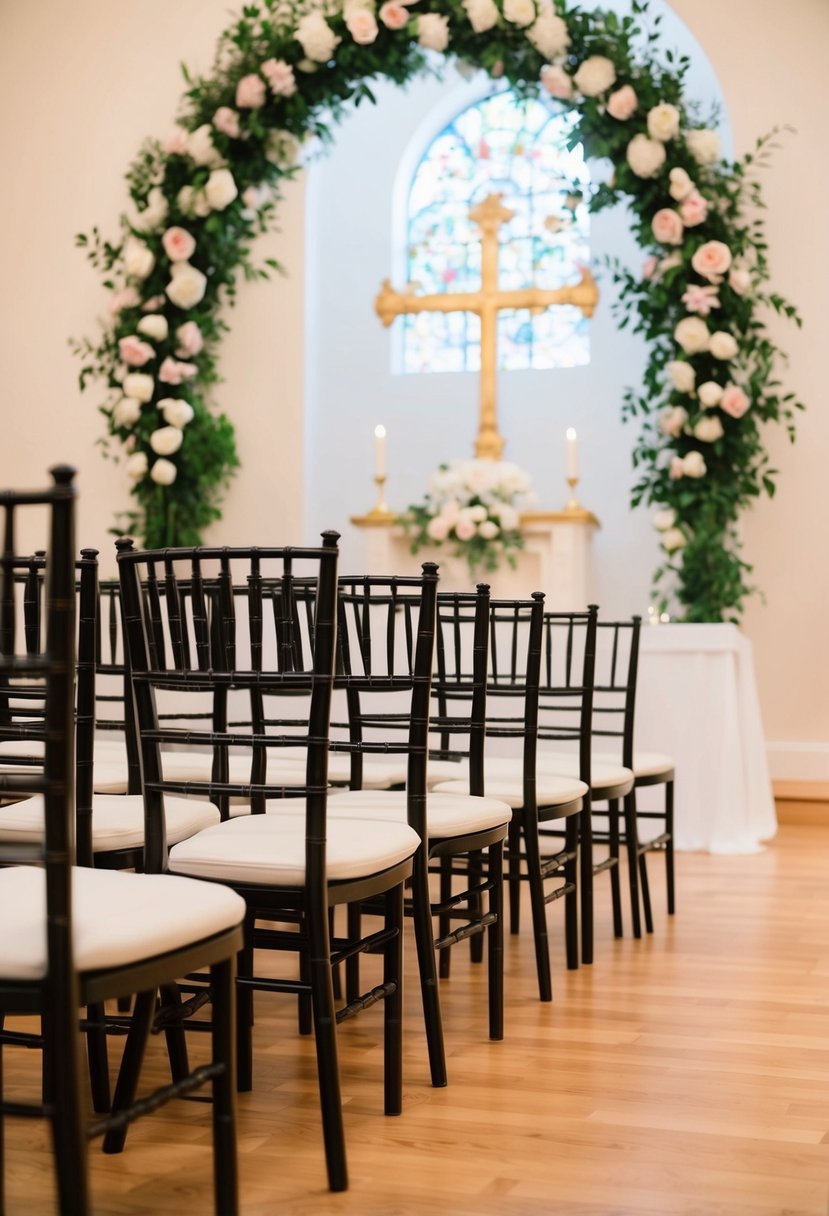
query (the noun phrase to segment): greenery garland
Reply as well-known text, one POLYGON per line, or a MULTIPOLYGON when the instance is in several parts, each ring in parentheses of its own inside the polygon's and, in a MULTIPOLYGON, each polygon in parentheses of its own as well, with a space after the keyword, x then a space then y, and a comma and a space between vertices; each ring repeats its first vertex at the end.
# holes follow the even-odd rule
POLYGON ((768 139, 736 164, 722 161, 717 136, 682 94, 689 60, 660 49, 660 19, 635 0, 628 16, 554 0, 390 0, 376 8, 372 0, 350 0, 323 8, 264 0, 247 6, 221 38, 211 75, 188 81, 180 123, 166 141, 147 140, 126 179, 136 212, 121 219, 121 239, 111 244, 96 230, 77 238, 111 290, 111 319, 98 342, 79 342, 82 387, 90 376, 105 380, 109 453, 123 451, 137 507, 126 520, 149 547, 197 543, 205 526, 218 517, 221 492, 238 463, 230 421, 210 410, 225 303, 232 303, 239 278, 267 278, 277 263, 255 266, 249 252, 255 237, 273 225, 281 182, 295 173, 301 144, 310 138, 326 141, 347 106, 373 100, 370 81, 383 78, 402 84, 432 66, 435 52, 453 56, 463 68, 481 68, 528 97, 539 90, 575 110, 574 143, 581 142, 588 158, 610 158, 616 172, 589 200, 594 211, 626 198, 637 239, 650 256, 640 274, 611 261, 612 276, 621 289, 620 325, 644 336, 650 347, 642 392, 626 392, 624 411, 642 422, 633 457, 639 476, 632 501, 659 506, 655 519, 665 558, 655 577, 693 622, 734 617, 750 589, 736 531, 740 511, 761 493, 773 494, 775 478, 761 440, 762 423, 784 422, 793 438, 794 395, 783 392, 774 370, 779 354, 763 323, 768 307, 800 322, 793 307, 765 287, 769 276, 756 170, 768 156, 768 139))

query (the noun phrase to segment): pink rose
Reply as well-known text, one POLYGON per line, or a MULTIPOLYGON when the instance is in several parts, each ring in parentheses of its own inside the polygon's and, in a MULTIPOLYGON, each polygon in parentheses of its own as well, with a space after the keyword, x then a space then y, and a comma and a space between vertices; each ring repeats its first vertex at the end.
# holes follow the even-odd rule
POLYGON ((606 109, 609 115, 619 121, 626 121, 632 116, 638 107, 638 97, 631 85, 624 85, 609 96, 606 109))
POLYGON ((185 380, 192 378, 197 375, 198 369, 195 364, 178 362, 170 357, 166 357, 163 362, 158 373, 158 379, 165 383, 179 385, 185 380))
POLYGON ((735 419, 739 419, 746 413, 750 406, 750 401, 743 389, 730 383, 724 390, 719 402, 719 408, 735 419))
POLYGON ((737 294, 742 296, 750 289, 751 283, 751 279, 750 272, 744 267, 740 267, 735 265, 730 268, 728 281, 730 288, 737 294))
POLYGON ((116 316, 125 309, 137 306, 141 300, 137 290, 134 286, 130 286, 111 293, 108 304, 108 310, 111 316, 116 316))
POLYGON ((686 228, 696 226, 704 222, 707 217, 709 206, 708 202, 697 190, 693 190, 681 203, 679 211, 686 228))
POLYGON ((395 2, 395 0, 388 0, 388 2, 383 4, 379 11, 379 16, 382 23, 389 29, 394 31, 404 29, 408 23, 409 15, 407 8, 402 4, 395 2))
POLYGON ((151 313, 163 308, 166 302, 164 294, 159 294, 150 298, 141 305, 142 311, 151 313))
POLYGON ((672 480, 676 480, 684 476, 685 470, 683 460, 680 456, 673 456, 669 469, 669 476, 672 480))
POLYGON ((654 254, 645 259, 642 269, 642 278, 645 280, 650 280, 654 275, 658 266, 658 258, 654 254))
POLYGON ((355 42, 360 45, 369 45, 376 40, 378 33, 378 27, 373 12, 363 7, 346 7, 345 14, 345 23, 348 30, 355 42))
POLYGON ((476 533, 476 524, 471 520, 461 517, 455 525, 455 533, 458 539, 462 541, 471 539, 476 533))
POLYGON ((684 227, 679 215, 673 208, 661 208, 654 216, 652 222, 652 229, 655 239, 662 244, 677 245, 682 243, 684 227))
POLYGON ((264 80, 257 74, 253 73, 242 77, 237 84, 235 103, 238 108, 260 108, 266 100, 266 90, 264 80))
POLYGON ((542 69, 541 80, 542 85, 549 94, 558 99, 567 100, 573 95, 573 83, 571 78, 561 66, 546 66, 542 69))
POLYGON ((732 257, 729 247, 720 241, 712 240, 702 245, 697 249, 692 258, 692 267, 697 273, 713 282, 718 281, 717 277, 726 273, 731 265, 732 257))
POLYGON ((142 366, 155 356, 155 351, 152 346, 135 335, 130 335, 119 339, 119 351, 121 359, 130 366, 137 367, 142 366))
POLYGON ((708 316, 713 308, 720 308, 720 303, 717 286, 702 286, 690 283, 681 300, 689 313, 697 313, 702 316, 708 316))
POLYGON ((225 106, 221 106, 216 111, 213 117, 213 124, 216 129, 231 138, 238 138, 240 134, 240 127, 239 116, 237 112, 229 107, 225 106))
POLYGON ((171 131, 163 142, 162 147, 163 151, 168 155, 185 155, 187 151, 188 141, 188 133, 182 127, 176 127, 171 131))
POLYGON ((272 58, 261 64, 260 70, 275 95, 287 97, 292 96, 297 90, 295 75, 292 67, 285 61, 272 58))
POLYGON ((203 335, 197 323, 193 321, 188 321, 176 329, 177 346, 176 353, 181 356, 195 356, 202 350, 204 343, 203 335))
POLYGON ((490 70, 490 76, 494 79, 498 79, 502 77, 505 70, 505 66, 502 60, 497 60, 492 66, 490 70))
POLYGON ((177 226, 172 226, 164 232, 162 239, 162 245, 169 259, 173 262, 187 261, 196 249, 196 242, 193 236, 185 229, 177 226))

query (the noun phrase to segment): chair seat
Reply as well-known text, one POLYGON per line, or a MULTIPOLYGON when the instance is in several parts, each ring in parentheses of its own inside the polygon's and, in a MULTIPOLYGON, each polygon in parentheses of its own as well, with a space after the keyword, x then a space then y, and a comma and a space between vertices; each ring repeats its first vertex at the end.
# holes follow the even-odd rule
MULTIPOLYGON (((293 813, 271 813, 233 818, 201 832, 170 849, 170 871, 183 875, 277 887, 302 887, 305 882, 305 815, 293 813)), ((327 827, 326 861, 328 882, 359 879, 389 869, 413 856, 420 844, 418 836, 407 824, 345 817, 329 819, 327 827)))
MULTIPOLYGON (((165 875, 142 874, 75 867, 72 871, 73 937, 76 968, 82 973, 134 964, 206 939, 242 923, 245 913, 245 902, 229 888, 165 875)), ((46 975, 46 903, 44 870, 21 865, 0 870, 0 922, 15 928, 0 937, 0 979, 12 981, 36 981, 46 975)))
MULTIPOLYGON (((647 752, 634 752, 633 759, 633 770, 636 778, 657 777, 663 775, 667 777, 675 770, 675 763, 672 757, 666 754, 647 752)), ((613 755, 597 754, 595 758, 598 763, 614 762, 613 755)))
MULTIPOLYGON (((605 756, 601 759, 595 755, 591 757, 591 787, 595 794, 613 787, 625 786, 632 787, 634 780, 633 771, 621 765, 610 756, 605 756)), ((548 774, 572 777, 578 777, 580 770, 579 757, 573 753, 546 751, 539 750, 537 761, 538 772, 548 774)))
MULTIPOLYGON (((506 803, 490 797, 477 797, 447 793, 429 793, 427 805, 427 825, 430 839, 442 839, 480 832, 509 823, 513 814, 506 803)), ((333 791, 328 803, 328 820, 341 817, 406 823, 407 819, 406 791, 333 791)))
MULTIPOLYGON (((173 781, 207 782, 211 780, 213 760, 212 752, 181 751, 162 751, 162 772, 165 779, 173 781)), ((114 752, 105 751, 99 759, 97 741, 94 768, 94 788, 96 793, 121 794, 126 792, 128 781, 126 751, 119 760, 114 752)), ((304 765, 293 759, 284 760, 279 756, 274 759, 269 757, 268 778, 273 782, 283 781, 287 784, 303 784, 305 780, 304 765)), ((251 780, 251 755, 229 754, 228 759, 229 780, 233 783, 246 784, 251 780)))
MULTIPOLYGON (((587 786, 580 780, 540 773, 537 777, 536 788, 537 806, 542 807, 562 806, 585 796, 588 791, 587 786)), ((524 805, 523 784, 519 773, 514 779, 496 777, 493 781, 487 776, 487 796, 505 803, 514 810, 519 809, 524 805)), ((469 780, 455 780, 439 783, 435 788, 434 793, 469 795, 469 780)))
MULTIPOLYGON (((131 848, 142 848, 144 843, 144 809, 142 796, 118 795, 94 795, 92 813, 93 852, 102 853, 131 848)), ((168 846, 174 844, 220 822, 219 809, 204 801, 165 796, 165 811, 168 846)), ((0 841, 36 842, 44 837, 44 807, 42 795, 0 808, 0 841)))

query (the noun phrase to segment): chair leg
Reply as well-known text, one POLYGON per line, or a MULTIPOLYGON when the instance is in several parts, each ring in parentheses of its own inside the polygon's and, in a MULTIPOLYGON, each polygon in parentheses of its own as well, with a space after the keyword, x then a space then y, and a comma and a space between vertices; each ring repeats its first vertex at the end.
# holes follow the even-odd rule
POLYGON ((652 908, 650 896, 646 853, 640 852, 638 861, 639 863, 639 878, 646 933, 653 933, 654 929, 653 921, 652 908))
POLYGON ((70 1023, 62 1029, 66 1050, 56 1051, 57 1030, 51 1012, 44 1017, 44 1072, 49 1078, 48 1087, 53 1095, 51 1125, 56 1167, 59 1211, 74 1216, 89 1216, 91 1209, 90 1203, 86 1139, 80 1095, 80 1071, 79 1054, 75 1047, 78 1039, 75 1011, 69 1011, 70 1023))
MULTIPOLYGON (((298 1034, 303 1035, 311 1035, 313 1031, 313 1009, 310 991, 299 994, 297 1011, 298 1021, 298 1034)), ((310 985, 310 964, 305 951, 300 951, 299 964, 300 978, 303 983, 310 985)), ((332 994, 333 992, 333 977, 332 979, 332 994)))
POLYGON ((666 849, 667 909, 669 915, 673 915, 675 911, 675 877, 674 854, 674 781, 666 782, 665 795, 665 831, 667 835, 666 849))
POLYGON ((578 815, 579 823, 579 840, 581 923, 582 945, 582 962, 588 965, 593 963, 594 932, 593 923, 593 853, 591 808, 589 802, 578 815))
POLYGON ((337 1046, 336 1014, 334 1005, 328 933, 327 909, 315 913, 309 912, 307 920, 309 967, 317 1064, 326 1163, 330 1190, 337 1192, 346 1190, 348 1186, 347 1166, 337 1046))
POLYGON ((211 967, 212 1024, 212 1062, 221 1066, 221 1071, 212 1081, 213 1113, 214 1192, 215 1216, 238 1216, 238 1173, 236 1139, 235 1017, 236 1007, 235 980, 235 960, 230 958, 211 967))
POLYGON ((552 987, 545 899, 540 863, 539 839, 537 825, 535 821, 528 827, 525 820, 524 829, 524 837, 531 902, 532 921, 539 992, 539 997, 542 1002, 552 1001, 552 987))
POLYGON ((639 939, 642 935, 640 912, 639 881, 638 850, 638 835, 636 821, 635 787, 624 799, 625 837, 626 838, 632 924, 634 937, 639 939))
POLYGON ((87 1049, 87 1059, 93 1108, 96 1113, 108 1113, 111 1106, 111 1095, 105 1015, 105 1007, 103 1003, 96 1003, 87 1007, 86 1015, 88 1028, 86 1033, 87 1049))
POLYGON ((619 866, 620 850, 620 834, 619 821, 620 811, 618 799, 608 800, 609 853, 614 862, 610 868, 610 877, 614 936, 620 939, 623 935, 623 922, 621 896, 621 887, 619 866))
MULTIPOLYGON (((190 1071, 186 1038, 184 1027, 179 1023, 165 1028, 165 1038, 170 1063, 171 1077, 174 1082, 181 1080, 187 1077, 190 1071)), ((160 991, 161 999, 164 1006, 181 1007, 181 994, 176 984, 163 985, 160 991)))
POLYGON ((521 834, 520 824, 513 815, 508 832, 508 879, 510 914, 510 935, 518 935, 520 926, 521 861, 520 856, 521 834))
POLYGON ((494 1041, 502 1041, 504 1037, 504 932, 503 915, 504 911, 503 888, 503 840, 490 845, 487 854, 487 872, 492 888, 489 894, 489 909, 497 918, 487 929, 489 1019, 489 1038, 494 1041))
POLYGON ((579 830, 578 815, 571 815, 566 818, 565 831, 565 851, 573 857, 564 864, 564 882, 573 888, 564 896, 565 908, 565 937, 567 966, 568 970, 577 970, 579 966, 578 887, 579 873, 578 850, 579 830))
MULTIPOLYGON (((360 995, 360 957, 359 953, 347 959, 345 963, 346 991, 346 1000, 350 1002, 356 1000, 360 995)), ((347 908, 347 935, 350 941, 358 941, 362 935, 362 910, 360 904, 350 904, 347 908)))
POLYGON ((437 965, 429 891, 428 863, 421 850, 415 855, 411 882, 413 919, 430 1068, 431 1082, 434 1087, 444 1087, 447 1083, 447 1073, 438 982, 437 965))
MULTIPOLYGON (((439 888, 441 905, 445 903, 452 897, 452 872, 453 858, 449 856, 443 856, 440 862, 439 888)), ((446 947, 439 952, 439 978, 448 979, 450 975, 451 955, 451 947, 446 947)), ((441 938, 445 937, 451 930, 451 917, 448 911, 439 914, 438 930, 441 938)))
POLYGON ((403 1073, 403 932, 404 918, 403 885, 401 884, 385 893, 385 929, 397 931, 383 950, 383 984, 394 984, 394 991, 384 999, 384 1110, 387 1115, 398 1115, 402 1113, 403 1073))
MULTIPOLYGON (((237 982, 236 989, 236 1040, 237 1062, 237 1092, 249 1092, 253 1086, 252 1078, 253 1058, 252 1032, 253 1022, 253 994, 252 989, 237 982)), ((237 974, 240 979, 252 977, 254 960, 253 939, 254 918, 250 914, 245 918, 244 933, 244 944, 237 956, 237 974)))
MULTIPOLYGON (((113 1115, 131 1106, 134 1102, 144 1056, 156 1007, 156 991, 137 993, 133 1015, 122 1058, 112 1104, 113 1115)), ((120 1153, 124 1147, 127 1131, 126 1126, 106 1131, 103 1141, 103 1151, 108 1154, 120 1153)))
MULTIPOLYGON (((468 889, 475 885, 479 885, 482 880, 483 870, 481 852, 476 851, 469 855, 468 864, 468 889)), ((474 935, 470 939, 470 952, 471 962, 480 964, 483 959, 483 948, 484 944, 483 935, 479 933, 474 935)), ((470 919, 479 919, 482 914, 482 895, 475 895, 469 900, 470 919)))
MULTIPOLYGON (((335 1002, 341 1000, 343 995, 342 979, 340 966, 332 967, 332 985, 335 1002)), ((336 936, 335 919, 335 915, 336 909, 332 906, 329 910, 329 940, 333 940, 336 936)))

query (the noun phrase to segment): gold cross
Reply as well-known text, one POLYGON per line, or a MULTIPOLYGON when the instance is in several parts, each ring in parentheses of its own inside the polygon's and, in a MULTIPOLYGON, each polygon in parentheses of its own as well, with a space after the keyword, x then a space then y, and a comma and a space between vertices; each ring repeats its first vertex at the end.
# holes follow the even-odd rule
POLYGON ((598 288, 588 268, 582 266, 580 283, 550 290, 531 287, 509 291, 498 290, 499 228, 515 215, 501 204, 502 194, 492 194, 470 211, 470 218, 481 228, 482 258, 481 289, 476 292, 444 293, 420 296, 397 292, 386 279, 375 301, 375 309, 383 324, 388 328, 397 316, 432 311, 447 313, 462 311, 476 313, 481 320, 480 420, 475 449, 476 457, 501 460, 505 441, 498 431, 496 395, 497 375, 497 319, 500 310, 528 309, 535 314, 553 305, 570 304, 577 306, 586 317, 591 317, 599 298, 598 288))

